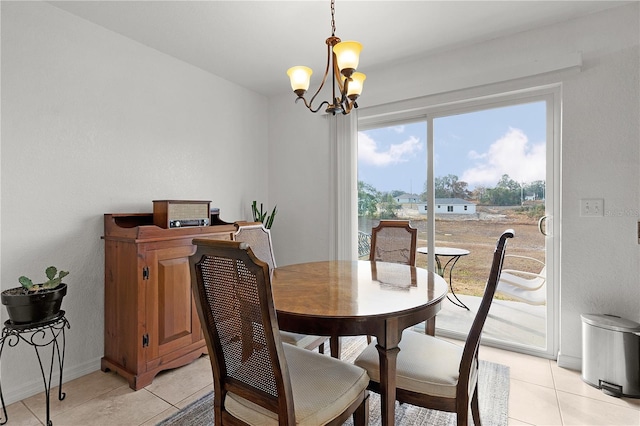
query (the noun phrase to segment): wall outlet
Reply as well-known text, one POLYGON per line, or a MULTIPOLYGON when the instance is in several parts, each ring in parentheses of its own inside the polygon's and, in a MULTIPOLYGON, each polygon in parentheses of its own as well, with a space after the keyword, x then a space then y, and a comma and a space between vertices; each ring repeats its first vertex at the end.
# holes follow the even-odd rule
POLYGON ((604 203, 603 199, 580 199, 580 216, 585 217, 600 217, 604 216, 604 203))

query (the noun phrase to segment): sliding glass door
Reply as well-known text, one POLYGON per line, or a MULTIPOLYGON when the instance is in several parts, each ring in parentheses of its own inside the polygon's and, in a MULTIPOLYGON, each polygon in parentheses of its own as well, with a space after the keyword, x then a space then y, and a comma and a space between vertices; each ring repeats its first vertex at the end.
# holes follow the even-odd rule
POLYGON ((419 231, 417 265, 423 267, 438 268, 451 285, 449 296, 437 318, 439 334, 461 337, 467 333, 476 311, 489 271, 492 253, 498 236, 506 229, 514 229, 516 237, 508 242, 505 277, 515 276, 509 283, 502 282, 485 326, 484 338, 496 345, 552 357, 555 351, 554 332, 556 323, 554 273, 555 257, 553 219, 555 187, 558 170, 558 92, 551 90, 434 107, 426 107, 417 114, 415 110, 408 116, 395 112, 373 116, 361 115, 358 125, 358 232, 365 235, 381 218, 408 218, 419 231))

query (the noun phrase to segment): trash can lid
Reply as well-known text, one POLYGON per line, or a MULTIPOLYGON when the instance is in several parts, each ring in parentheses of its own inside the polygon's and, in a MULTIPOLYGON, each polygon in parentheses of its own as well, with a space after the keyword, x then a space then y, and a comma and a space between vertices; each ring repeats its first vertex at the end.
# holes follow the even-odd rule
POLYGON ((615 331, 626 332, 636 332, 640 331, 640 324, 636 322, 615 315, 607 314, 582 314, 581 317, 583 322, 595 326, 615 331))

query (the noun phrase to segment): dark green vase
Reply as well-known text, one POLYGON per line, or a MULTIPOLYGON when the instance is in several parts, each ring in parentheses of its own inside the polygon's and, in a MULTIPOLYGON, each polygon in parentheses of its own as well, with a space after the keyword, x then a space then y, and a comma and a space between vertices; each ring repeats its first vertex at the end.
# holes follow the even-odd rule
POLYGON ((6 307, 10 322, 13 324, 21 324, 42 323, 56 318, 59 314, 63 298, 67 292, 67 285, 63 283, 54 289, 46 290, 31 294, 18 294, 17 289, 9 289, 2 292, 1 297, 1 302, 6 307))

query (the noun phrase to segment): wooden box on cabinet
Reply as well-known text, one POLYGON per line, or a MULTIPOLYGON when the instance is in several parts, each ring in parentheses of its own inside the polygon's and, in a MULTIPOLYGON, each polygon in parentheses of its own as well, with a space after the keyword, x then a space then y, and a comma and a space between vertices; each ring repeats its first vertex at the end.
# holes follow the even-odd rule
POLYGON ((101 361, 101 370, 106 371, 113 370, 127 379, 131 388, 138 390, 150 384, 158 372, 187 364, 207 352, 206 346, 192 295, 189 265, 189 256, 195 253, 194 238, 231 239, 235 230, 232 224, 184 228, 166 229, 153 225, 153 214, 104 214, 105 265, 105 319, 104 356, 101 361))

